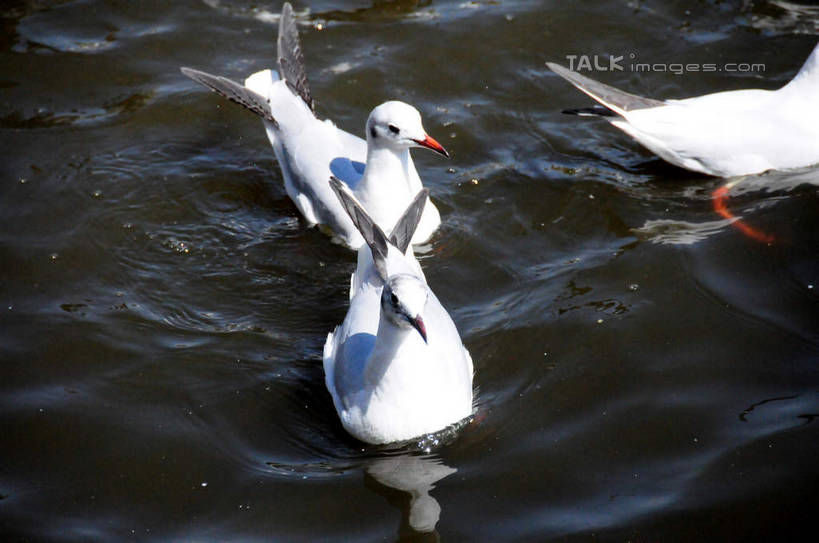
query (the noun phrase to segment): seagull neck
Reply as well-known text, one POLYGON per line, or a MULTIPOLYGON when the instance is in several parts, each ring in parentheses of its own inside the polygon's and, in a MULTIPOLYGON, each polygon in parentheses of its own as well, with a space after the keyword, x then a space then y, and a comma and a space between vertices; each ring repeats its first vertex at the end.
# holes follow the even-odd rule
POLYGON ((414 171, 408 147, 399 151, 386 147, 375 147, 371 145, 368 148, 365 171, 356 192, 356 196, 366 205, 366 200, 371 198, 375 201, 386 201, 395 195, 395 190, 400 188, 409 192, 411 187, 411 176, 414 171))
POLYGON ((401 357, 397 356, 404 343, 411 339, 412 334, 419 334, 414 329, 400 327, 394 324, 381 310, 375 344, 365 369, 365 380, 373 389, 383 384, 383 380, 388 370, 395 370, 395 364, 401 364, 401 357))

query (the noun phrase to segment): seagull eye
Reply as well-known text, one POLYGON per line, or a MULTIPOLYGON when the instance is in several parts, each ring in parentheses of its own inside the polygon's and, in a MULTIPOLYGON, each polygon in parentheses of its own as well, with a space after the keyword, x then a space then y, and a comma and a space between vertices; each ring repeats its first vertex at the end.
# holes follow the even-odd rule
POLYGON ((396 126, 392 124, 389 124, 388 127, 391 132, 395 134, 398 134, 400 131, 400 129, 396 126))
POLYGON ((394 292, 390 294, 390 299, 391 303, 395 306, 398 306, 398 299, 394 292))

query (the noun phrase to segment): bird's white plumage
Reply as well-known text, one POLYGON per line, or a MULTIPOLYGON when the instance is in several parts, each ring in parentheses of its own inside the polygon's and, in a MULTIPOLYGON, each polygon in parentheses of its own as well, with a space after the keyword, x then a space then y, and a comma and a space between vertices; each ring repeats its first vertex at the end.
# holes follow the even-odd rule
POLYGON ((758 173, 768 170, 799 168, 819 163, 819 109, 815 106, 819 93, 819 45, 817 45, 801 69, 791 82, 777 90, 751 89, 721 92, 682 100, 667 100, 660 106, 626 109, 617 106, 616 94, 609 93, 605 100, 595 88, 596 81, 586 85, 582 78, 575 78, 566 70, 555 70, 578 88, 617 114, 606 119, 663 159, 678 166, 702 173, 725 177, 758 173))
POLYGON ((450 316, 428 286, 410 246, 405 254, 390 243, 384 263, 385 278, 375 265, 371 248, 366 246, 359 250, 358 266, 351 279, 351 297, 349 310, 342 324, 328 335, 323 354, 326 384, 344 428, 356 438, 369 443, 388 443, 402 441, 441 430, 469 416, 472 411, 472 361, 450 316), (406 324, 406 315, 421 317, 425 326, 426 342, 418 330, 406 324), (390 301, 390 292, 402 311, 395 311, 390 301))
MULTIPOLYGON (((304 101, 291 90, 275 71, 267 69, 256 73, 246 79, 245 86, 264 97, 268 101, 276 119, 277 126, 268 120, 263 120, 266 132, 282 170, 286 191, 309 224, 327 224, 343 243, 354 248, 361 247, 363 241, 327 182, 331 174, 330 163, 340 157, 361 162, 366 160, 367 146, 365 141, 337 128, 330 120, 318 121, 304 101)), ((344 181, 353 181, 347 177, 344 181)))
MULTIPOLYGON (((327 184, 331 174, 344 181, 381 227, 386 230, 395 222, 421 187, 421 182, 410 155, 410 147, 430 147, 443 155, 447 152, 424 132, 420 115, 415 108, 402 102, 390 101, 375 108, 367 121, 367 141, 338 128, 329 120, 322 121, 316 118, 303 67, 300 44, 291 5, 284 3, 278 39, 279 71, 263 70, 248 77, 243 86, 228 79, 183 67, 183 73, 220 94, 262 116, 266 131, 282 170, 287 193, 309 224, 325 224, 341 242, 354 249, 361 247, 364 241, 327 184)), ((429 239, 440 224, 440 213, 429 201, 412 243, 421 243, 429 239)))
MULTIPOLYGON (((245 86, 268 99, 278 126, 263 119, 267 134, 281 167, 287 192, 308 222, 328 225, 343 243, 355 249, 363 246, 363 239, 338 202, 327 182, 331 174, 345 182, 380 227, 387 233, 422 185, 410 154, 411 141, 394 143, 386 133, 374 138, 369 133, 367 141, 338 128, 329 120, 319 121, 303 101, 270 69, 253 74, 245 82, 245 86)), ((385 126, 392 125, 422 141, 426 137, 416 108, 402 102, 390 101, 375 108, 368 119, 367 130, 376 123, 385 126)), ((440 224, 440 214, 432 203, 428 202, 412 243, 422 243, 430 238, 440 224)))
MULTIPOLYGON (((422 279, 417 278, 427 296, 422 314, 428 334, 427 344, 415 329, 400 328, 389 322, 380 309, 383 282, 371 266, 355 270, 353 282, 362 277, 360 286, 351 300, 348 312, 343 323, 328 335, 323 354, 326 383, 342 423, 346 430, 358 439, 370 443, 386 443, 402 441, 440 430, 469 416, 472 409, 472 362, 449 315, 422 279)), ((391 253, 388 268, 396 268, 401 255, 391 253)))

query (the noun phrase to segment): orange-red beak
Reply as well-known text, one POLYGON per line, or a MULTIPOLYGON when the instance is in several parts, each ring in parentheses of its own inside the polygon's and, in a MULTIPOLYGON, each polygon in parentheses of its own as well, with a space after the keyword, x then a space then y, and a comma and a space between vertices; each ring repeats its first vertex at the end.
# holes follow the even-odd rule
POLYGON ((426 344, 427 342, 427 336, 425 324, 420 315, 419 315, 414 319, 409 319, 410 322, 415 329, 416 329, 423 339, 426 344))
POLYGON ((425 134, 425 140, 413 140, 419 145, 428 148, 448 158, 449 155, 445 148, 434 139, 428 135, 425 134))

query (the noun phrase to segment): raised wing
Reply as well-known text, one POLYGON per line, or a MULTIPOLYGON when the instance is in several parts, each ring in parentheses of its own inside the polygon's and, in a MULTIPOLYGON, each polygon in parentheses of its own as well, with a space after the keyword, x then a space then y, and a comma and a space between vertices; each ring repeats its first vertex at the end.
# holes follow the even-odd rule
POLYGON ((386 261, 389 249, 387 237, 380 228, 363 208, 349 192, 338 178, 331 176, 330 181, 331 186, 345 210, 371 250, 376 269, 383 280, 387 280, 386 261))
POLYGON ((210 74, 190 68, 182 67, 180 69, 183 74, 195 81, 209 88, 218 94, 232 101, 241 105, 272 123, 278 127, 278 123, 274 117, 267 101, 263 96, 227 78, 210 74))
POLYGON ((400 250, 402 254, 405 253, 411 242, 413 236, 421 219, 423 211, 429 195, 429 189, 423 188, 416 196, 396 223, 392 230, 390 237, 390 242, 400 250))
POLYGON ((297 28, 291 5, 287 2, 283 5, 279 28, 279 32, 277 44, 279 73, 286 83, 310 108, 315 114, 315 104, 310 92, 304 64, 304 59, 297 28))

